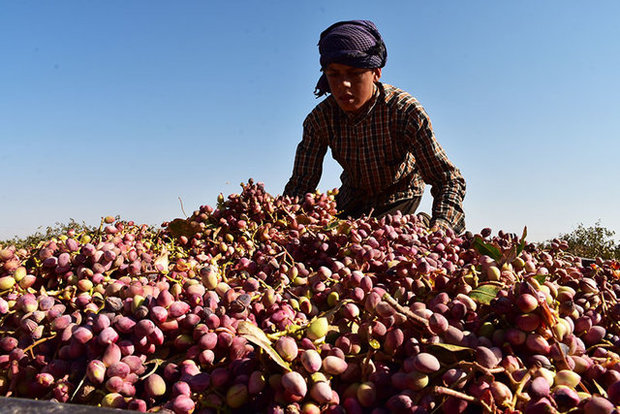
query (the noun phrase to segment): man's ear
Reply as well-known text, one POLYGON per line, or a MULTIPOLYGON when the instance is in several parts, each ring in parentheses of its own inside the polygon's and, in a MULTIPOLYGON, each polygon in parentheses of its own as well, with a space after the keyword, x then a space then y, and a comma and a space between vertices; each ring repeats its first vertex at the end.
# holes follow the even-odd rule
POLYGON ((378 82, 381 77, 382 72, 382 68, 375 68, 374 67, 373 72, 374 77, 373 82, 378 82))

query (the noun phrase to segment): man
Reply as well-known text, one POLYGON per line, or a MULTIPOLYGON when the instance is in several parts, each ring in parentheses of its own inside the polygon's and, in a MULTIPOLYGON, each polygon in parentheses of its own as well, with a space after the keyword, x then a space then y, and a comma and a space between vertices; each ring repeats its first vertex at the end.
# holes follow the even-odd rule
POLYGON ((365 215, 381 216, 399 210, 404 214, 413 214, 419 205, 426 183, 430 184, 433 200, 431 226, 438 228, 451 228, 458 234, 465 230, 464 212, 462 206, 466 185, 460 171, 448 160, 447 155, 436 140, 428 116, 417 100, 409 94, 393 86, 379 82, 382 68, 386 64, 387 52, 380 33, 372 22, 364 20, 337 22, 320 35, 319 47, 322 75, 318 82, 315 93, 318 97, 331 93, 305 118, 302 140, 297 148, 293 173, 284 190, 285 195, 302 197, 308 192, 315 191, 321 176, 323 159, 328 147, 343 169, 341 176, 342 184, 336 197, 338 207, 345 216, 358 217, 365 215))

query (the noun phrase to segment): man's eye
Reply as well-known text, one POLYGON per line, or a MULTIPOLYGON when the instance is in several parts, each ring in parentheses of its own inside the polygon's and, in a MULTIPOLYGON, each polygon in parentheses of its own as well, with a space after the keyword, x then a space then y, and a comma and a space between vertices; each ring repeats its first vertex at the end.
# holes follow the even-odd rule
POLYGON ((341 73, 325 72, 325 74, 328 78, 335 79, 345 78, 346 79, 359 79, 366 73, 365 69, 360 71, 350 72, 345 73, 341 73))

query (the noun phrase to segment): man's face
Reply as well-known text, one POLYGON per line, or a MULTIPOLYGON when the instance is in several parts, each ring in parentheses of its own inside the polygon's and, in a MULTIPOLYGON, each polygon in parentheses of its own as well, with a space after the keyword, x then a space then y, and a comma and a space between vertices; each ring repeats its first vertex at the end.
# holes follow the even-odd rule
POLYGON ((324 71, 330 87, 331 92, 340 108, 344 111, 350 113, 354 113, 360 110, 371 98, 374 92, 374 84, 380 79, 381 73, 381 68, 369 69, 363 69, 337 63, 331 63, 324 71))

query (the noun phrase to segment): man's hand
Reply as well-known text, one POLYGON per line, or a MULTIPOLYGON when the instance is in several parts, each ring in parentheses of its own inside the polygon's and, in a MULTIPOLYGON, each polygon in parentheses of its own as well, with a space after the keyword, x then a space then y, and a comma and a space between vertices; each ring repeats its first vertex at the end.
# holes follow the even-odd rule
POLYGON ((446 220, 442 219, 432 219, 430 223, 430 227, 431 231, 443 230, 445 232, 449 231, 448 230, 448 229, 452 230, 451 226, 446 220))
POLYGON ((431 216, 424 212, 420 212, 416 214, 416 215, 419 222, 421 223, 431 231, 434 232, 438 230, 442 230, 447 233, 448 229, 453 230, 451 226, 447 220, 439 218, 431 218, 431 216))

